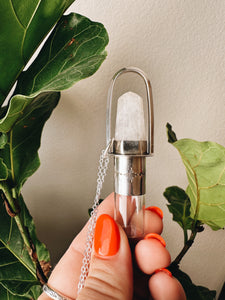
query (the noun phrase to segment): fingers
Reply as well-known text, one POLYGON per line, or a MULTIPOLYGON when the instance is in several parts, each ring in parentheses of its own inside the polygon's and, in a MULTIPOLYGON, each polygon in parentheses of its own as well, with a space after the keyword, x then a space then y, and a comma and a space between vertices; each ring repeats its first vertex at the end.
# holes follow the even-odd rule
POLYGON ((159 269, 160 268, 165 268, 170 264, 171 258, 169 253, 165 246, 166 246, 165 242, 161 236, 157 234, 148 234, 145 238, 138 243, 135 248, 135 255, 137 263, 139 267, 143 272, 147 274, 151 274, 155 272, 155 270, 159 269))
MULTIPOLYGON (((71 298, 76 298, 77 294, 77 288, 79 280, 82 263, 83 255, 86 245, 86 240, 88 228, 88 223, 82 230, 73 241, 69 248, 63 256, 57 265, 54 269, 50 277, 48 282, 49 286, 60 293, 65 295, 71 298)), ((145 221, 146 233, 153 232, 161 233, 163 225, 161 217, 153 210, 146 210, 145 215, 145 221)), ((99 207, 98 212, 98 216, 103 214, 107 214, 112 217, 114 214, 114 194, 112 193, 103 201, 99 207)))
POLYGON ((153 232, 156 233, 161 234, 163 229, 163 221, 162 223, 163 214, 161 210, 157 206, 157 209, 154 205, 154 207, 149 207, 145 209, 145 234, 153 232))
MULTIPOLYGON (((55 290, 62 293, 68 297, 76 299, 77 293, 77 289, 82 266, 83 254, 85 250, 86 246, 86 240, 88 228, 88 222, 79 234, 75 238, 66 252, 60 260, 54 269, 48 281, 48 285, 55 290)), ((113 200, 113 193, 103 201, 99 207, 98 214, 100 215, 105 212, 109 215, 113 216, 114 207, 113 200)))
POLYGON ((152 275, 149 280, 149 289, 151 295, 154 300, 185 300, 186 298, 184 291, 179 281, 172 277, 172 274, 165 268, 170 265, 171 258, 169 253, 166 248, 166 244, 163 238, 159 235, 155 233, 151 233, 146 235, 146 237, 137 244, 135 250, 135 255, 136 261, 138 265, 142 272, 146 274, 152 275))
POLYGON ((173 277, 168 273, 162 271, 155 274, 150 278, 149 283, 149 288, 151 292, 151 294, 154 300, 164 300, 162 299, 171 300, 185 300, 186 298, 185 293, 179 281, 173 277))
POLYGON ((103 299, 106 300, 116 299, 114 300, 128 300, 132 299, 133 289, 132 267, 131 254, 127 238, 124 232, 110 216, 103 214, 98 218, 96 226, 94 241, 94 253, 91 261, 91 265, 88 277, 85 282, 85 286, 81 291, 76 300, 90 299, 95 300, 103 299))

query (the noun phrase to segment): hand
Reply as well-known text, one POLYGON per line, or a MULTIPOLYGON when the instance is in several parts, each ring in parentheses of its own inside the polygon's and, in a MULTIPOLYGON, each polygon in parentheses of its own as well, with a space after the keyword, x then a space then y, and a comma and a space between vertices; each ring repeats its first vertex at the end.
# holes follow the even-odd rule
MULTIPOLYGON (((94 242, 94 248, 88 278, 86 279, 85 286, 77 297, 77 288, 82 264, 83 254, 86 245, 87 224, 77 236, 72 243, 53 271, 48 281, 48 285, 60 294, 64 295, 70 299, 85 300, 105 300, 109 299, 120 300, 139 300, 143 299, 168 300, 185 300, 186 296, 181 285, 171 274, 166 268, 170 263, 170 255, 165 246, 165 242, 159 234, 162 232, 163 224, 159 213, 154 210, 146 210, 145 219, 145 230, 146 234, 145 238, 138 242, 134 250, 133 259, 128 240, 126 235, 122 228, 109 216, 113 216, 113 193, 103 201, 99 207, 98 220, 96 226, 94 242), (104 230, 108 233, 105 235, 104 230)), ((39 298, 39 300, 51 300, 44 292, 39 298)))

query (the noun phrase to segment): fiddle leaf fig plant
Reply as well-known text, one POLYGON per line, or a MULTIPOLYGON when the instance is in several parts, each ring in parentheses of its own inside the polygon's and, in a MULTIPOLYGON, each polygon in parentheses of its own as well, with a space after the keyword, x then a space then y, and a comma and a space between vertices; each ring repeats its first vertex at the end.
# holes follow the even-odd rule
POLYGON ((50 255, 44 244, 39 241, 36 234, 35 226, 21 193, 22 188, 27 179, 37 170, 40 164, 38 153, 43 127, 60 100, 60 91, 68 88, 80 80, 88 77, 95 73, 107 56, 105 48, 108 43, 108 35, 103 25, 78 14, 62 15, 75 0, 35 0, 31 1, 21 0, 7 0, 1 2, 0 9, 0 137, 0 299, 18 300, 23 299, 37 299, 41 292, 41 287, 47 280, 50 269, 50 255), (28 68, 27 65, 34 52, 50 31, 51 31, 40 51, 28 68))
POLYGON ((217 292, 211 291, 205 287, 194 285, 189 276, 180 270, 179 266, 182 259, 194 242, 196 235, 204 230, 204 225, 208 225, 215 231, 224 228, 225 224, 225 148, 217 143, 211 142, 200 142, 190 139, 185 139, 177 140, 176 135, 170 124, 167 124, 168 141, 177 149, 181 157, 185 167, 188 180, 188 186, 186 191, 176 186, 169 187, 165 190, 164 195, 169 202, 168 207, 173 216, 173 220, 177 222, 181 227, 184 233, 184 245, 181 251, 171 264, 170 269, 175 277, 180 281, 185 290, 186 294, 188 300, 202 299, 207 300, 214 300, 217 292))

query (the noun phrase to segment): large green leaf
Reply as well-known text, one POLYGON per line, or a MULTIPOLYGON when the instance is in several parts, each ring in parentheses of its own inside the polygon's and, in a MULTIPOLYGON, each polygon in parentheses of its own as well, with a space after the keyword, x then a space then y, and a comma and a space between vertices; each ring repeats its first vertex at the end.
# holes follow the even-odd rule
POLYGON ((0 285, 0 299, 3 300, 18 300, 27 299, 26 297, 22 296, 21 297, 16 295, 11 294, 8 290, 1 285, 1 282, 0 285))
POLYGON ((7 135, 3 133, 0 133, 0 149, 4 148, 5 144, 6 146, 7 140, 7 135))
POLYGON ((0 5, 0 86, 0 103, 2 103, 19 74, 27 63, 32 55, 49 31, 60 18, 63 13, 75 0, 22 0, 3 0, 0 5))
MULTIPOLYGON (((18 105, 18 110, 16 118, 16 122, 8 133, 8 141, 5 147, 0 150, 0 155, 8 169, 8 180, 19 192, 25 180, 36 171, 40 164, 37 152, 40 145, 40 139, 43 127, 45 123, 58 103, 60 94, 56 92, 50 93, 43 93, 32 99, 21 98, 21 101, 29 101, 29 105, 18 105)), ((10 117, 8 122, 11 123, 10 117)), ((16 97, 14 97, 15 101, 16 97)))
MULTIPOLYGON (((0 158, 0 181, 2 180, 6 180, 8 177, 8 171, 7 167, 2 158, 0 158)), ((4 133, 0 133, 0 149, 3 149, 5 146, 7 142, 7 135, 4 133)))
POLYGON ((93 74, 100 67, 106 56, 105 48, 108 43, 108 36, 107 32, 102 24, 94 22, 83 16, 73 13, 67 16, 63 16, 49 37, 40 53, 34 62, 26 72, 21 73, 15 93, 32 96, 36 95, 41 92, 48 91, 59 91, 70 87, 76 82, 93 74))
POLYGON ((179 269, 178 266, 174 265, 171 265, 169 268, 173 275, 175 277, 179 280, 183 287, 187 298, 187 300, 215 300, 216 295, 216 291, 214 290, 210 290, 207 288, 202 286, 198 286, 193 283, 188 275, 184 272, 179 269))
POLYGON ((225 225, 225 148, 217 143, 211 142, 200 142, 189 139, 182 139, 177 141, 173 142, 173 146, 178 150, 185 166, 189 184, 186 191, 191 201, 191 217, 196 220, 198 220, 210 226, 214 230, 222 229, 225 225))
POLYGON ((190 216, 190 210, 191 204, 190 200, 188 196, 183 189, 180 188, 176 186, 172 186, 165 189, 164 195, 170 204, 168 205, 167 205, 169 210, 172 214, 173 216, 173 220, 177 222, 183 229, 184 231, 188 230, 192 228, 193 219, 190 216))
MULTIPOLYGON (((0 281, 3 286, 12 293, 16 295, 24 295, 30 292, 31 287, 35 285, 39 285, 36 275, 36 267, 30 256, 24 243, 24 241, 16 224, 15 219, 9 216, 3 206, 3 201, 0 197, 0 217, 1 221, 0 232, 0 281)), ((23 200, 22 196, 19 197, 20 213, 20 218, 23 226, 29 230, 33 242, 35 246, 38 258, 40 262, 49 262, 49 254, 46 248, 37 238, 34 225, 33 220, 23 200)), ((0 188, 8 198, 9 191, 5 188, 5 184, 1 182, 0 188)))
MULTIPOLYGON (((60 96, 58 91, 70 87, 76 82, 93 74, 99 67, 107 55, 104 49, 108 42, 108 36, 103 25, 93 22, 82 16, 73 14, 63 17, 53 31, 37 58, 27 71, 19 75, 32 54, 48 31, 60 17, 62 13, 73 1, 69 0, 36 0, 32 1, 10 0, 0 4, 0 24, 6 22, 7 26, 3 29, 0 25, 0 102, 1 104, 14 82, 18 77, 18 84, 14 95, 7 106, 1 108, 0 113, 0 187, 11 202, 19 202, 21 210, 19 214, 13 218, 8 215, 2 204, 4 199, 0 199, 0 218, 1 222, 0 231, 0 293, 11 299, 32 298, 36 299, 40 293, 40 288, 36 273, 36 267, 26 247, 30 243, 35 245, 38 258, 41 264, 48 265, 49 257, 48 251, 37 239, 32 218, 29 213, 20 194, 21 187, 29 176, 33 174, 40 164, 37 152, 39 148, 41 135, 44 124, 57 104, 60 96), (16 272, 13 271, 16 265, 16 272)), ((9 203, 6 208, 9 212, 9 203)))
POLYGON ((0 299, 3 300, 20 300, 29 299, 31 300, 38 299, 38 298, 42 292, 41 286, 33 286, 29 291, 27 294, 20 296, 12 294, 11 292, 1 285, 1 282, 0 284, 0 299))
POLYGON ((8 169, 2 158, 0 158, 0 181, 5 180, 8 178, 8 169))
MULTIPOLYGON (((9 105, 8 106, 8 110, 7 108, 5 114, 3 117, 0 121, 0 132, 5 133, 6 133, 11 129, 15 122, 23 116, 23 113, 27 105, 32 101, 34 97, 29 97, 22 95, 15 95, 10 101, 9 105)), ((0 148, 2 148, 5 146, 3 145, 4 146, 0 148)))
POLYGON ((28 293, 27 296, 30 300, 37 299, 38 299, 38 298, 42 293, 42 287, 40 285, 36 285, 32 287, 28 293))
POLYGON ((32 286, 38 284, 38 282, 35 276, 31 274, 29 270, 24 266, 18 258, 11 253, 10 249, 7 248, 4 244, 0 243, 0 281, 3 286, 7 289, 14 293, 22 295, 28 292, 32 286))
POLYGON ((92 21, 82 16, 74 14, 68 16, 64 16, 48 39, 43 49, 35 61, 27 71, 21 74, 18 82, 17 91, 20 95, 15 95, 10 101, 8 108, 4 108, 0 122, 0 132, 7 133, 12 127, 17 120, 21 118, 25 109, 33 100, 34 96, 44 91, 66 89, 76 82, 93 74, 98 68, 106 56, 104 49, 108 42, 108 35, 103 25, 92 21), (68 45, 75 37, 77 42, 73 42, 69 47, 68 45))

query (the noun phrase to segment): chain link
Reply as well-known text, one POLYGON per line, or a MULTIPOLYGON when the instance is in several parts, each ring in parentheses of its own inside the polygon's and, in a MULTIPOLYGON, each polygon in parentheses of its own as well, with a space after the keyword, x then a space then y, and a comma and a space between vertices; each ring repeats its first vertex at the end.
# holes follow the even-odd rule
POLYGON ((90 264, 91 254, 92 250, 93 242, 95 227, 97 219, 98 205, 102 188, 102 187, 108 166, 109 162, 109 159, 108 150, 111 144, 111 141, 108 146, 107 146, 105 150, 102 150, 99 162, 97 177, 97 181, 96 194, 94 199, 94 203, 92 207, 91 218, 90 216, 88 227, 88 231, 86 241, 86 248, 84 252, 84 256, 82 262, 81 274, 80 277, 78 285, 78 295, 84 286, 85 281, 88 275, 90 264))

